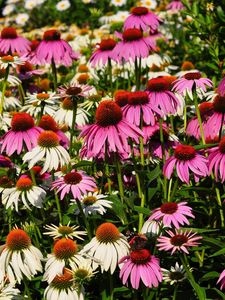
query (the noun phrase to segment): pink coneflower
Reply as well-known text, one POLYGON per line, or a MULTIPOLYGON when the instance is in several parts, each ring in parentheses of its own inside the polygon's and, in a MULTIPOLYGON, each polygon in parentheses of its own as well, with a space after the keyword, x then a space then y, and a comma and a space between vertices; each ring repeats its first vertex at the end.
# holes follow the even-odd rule
MULTIPOLYGON (((207 126, 207 122, 210 117, 213 113, 213 103, 209 102, 204 102, 199 105, 199 109, 201 117, 204 134, 204 135, 206 138, 210 136, 213 137, 214 137, 212 129, 214 129, 207 126)), ((187 135, 195 137, 197 140, 201 138, 200 128, 197 116, 191 119, 186 128, 186 133, 187 135)))
POLYGON ((157 246, 160 252, 162 250, 167 251, 171 251, 172 256, 176 251, 183 252, 189 255, 188 248, 191 247, 198 246, 199 244, 198 240, 202 239, 202 237, 200 236, 196 236, 197 233, 192 233, 192 231, 180 231, 176 230, 175 233, 170 230, 166 231, 166 233, 170 236, 168 237, 164 236, 160 236, 157 240, 158 242, 157 246))
POLYGON ((73 84, 67 84, 63 86, 61 86, 56 90, 60 93, 58 94, 61 98, 65 98, 82 97, 86 97, 89 95, 89 91, 93 88, 91 86, 87 85, 82 85, 75 83, 73 84))
POLYGON ((11 27, 6 27, 1 31, 0 46, 0 50, 2 53, 9 54, 17 53, 20 54, 26 54, 30 49, 30 41, 22 37, 17 35, 16 29, 11 27))
POLYGON ((147 32, 148 28, 152 31, 155 31, 158 27, 161 22, 162 22, 160 18, 155 14, 145 7, 133 7, 131 11, 131 15, 125 20, 124 25, 124 29, 131 28, 137 28, 147 32))
POLYGON ((150 79, 147 84, 147 89, 150 101, 154 106, 159 108, 163 113, 164 115, 177 113, 177 109, 181 106, 179 99, 170 91, 170 82, 164 78, 159 77, 159 78, 150 79))
POLYGON ((102 39, 100 43, 96 45, 98 45, 98 46, 97 50, 94 52, 90 58, 90 65, 94 67, 97 65, 102 65, 100 66, 107 64, 109 59, 111 59, 111 55, 112 51, 116 45, 116 41, 113 39, 110 38, 106 39, 102 39))
POLYGON ((183 145, 181 144, 176 147, 174 151, 174 155, 167 160, 163 168, 163 172, 165 176, 169 179, 170 179, 173 172, 174 166, 176 167, 177 174, 181 181, 186 182, 184 183, 189 184, 189 171, 192 171, 194 176, 195 182, 198 182, 200 177, 205 177, 208 175, 207 160, 204 156, 197 153, 193 146, 187 145, 183 145))
POLYGON ((136 58, 143 58, 148 56, 149 55, 149 51, 152 51, 156 49, 156 45, 154 41, 148 36, 144 36, 142 31, 140 29, 134 28, 127 28, 122 34, 117 32, 116 33, 117 37, 121 39, 121 41, 117 43, 117 44, 112 51, 111 58, 115 60, 120 62, 124 59, 126 61, 135 61, 136 58))
POLYGON ((72 170, 72 171, 68 173, 64 176, 59 178, 52 183, 52 189, 56 189, 58 193, 59 191, 60 193, 60 199, 63 200, 66 194, 67 194, 71 193, 74 199, 78 199, 80 200, 82 196, 92 191, 93 192, 97 187, 94 178, 91 177, 85 174, 85 172, 72 170))
POLYGON ((183 202, 179 203, 169 202, 170 203, 165 203, 161 205, 161 207, 154 210, 149 218, 150 222, 151 220, 162 221, 163 225, 167 227, 171 227, 171 225, 174 225, 178 230, 180 227, 180 225, 185 225, 185 224, 189 225, 190 224, 186 216, 188 217, 195 218, 193 214, 192 213, 192 208, 191 208, 185 204, 187 204, 187 202, 183 202))
POLYGON ((159 260, 155 256, 151 255, 150 251, 146 249, 140 249, 131 252, 129 256, 123 257, 118 263, 124 263, 120 271, 120 275, 119 275, 122 280, 123 284, 128 284, 128 279, 130 275, 130 280, 131 284, 134 289, 138 289, 140 285, 140 279, 145 286, 150 288, 157 287, 162 280, 162 274, 160 269, 159 260))
POLYGON ((192 100, 192 90, 194 89, 198 89, 201 91, 206 92, 206 87, 212 87, 213 85, 212 81, 210 79, 206 78, 202 78, 200 72, 188 72, 190 73, 186 73, 183 77, 178 79, 175 82, 174 80, 173 90, 184 96, 185 96, 187 93, 192 100))
POLYGON ((185 8, 184 7, 184 6, 181 1, 177 0, 173 0, 175 1, 171 1, 167 6, 166 9, 168 10, 175 11, 179 11, 185 8))
POLYGON ((23 151, 25 145, 28 151, 29 151, 34 147, 37 145, 37 141, 38 137, 42 131, 42 129, 34 125, 34 121, 32 117, 28 114, 23 112, 18 112, 20 113, 15 113, 12 119, 11 124, 11 130, 8 131, 2 138, 2 142, 1 153, 6 152, 6 154, 10 156, 11 155, 16 151, 18 155, 19 154, 23 151))
POLYGON ((123 107, 122 108, 123 113, 128 122, 129 122, 137 126, 139 126, 141 122, 141 115, 146 126, 150 124, 153 125, 155 124, 155 114, 160 117, 162 116, 160 110, 149 100, 147 92, 143 91, 137 91, 135 92, 130 92, 128 96, 128 103, 123 107))
POLYGON ((73 50, 71 47, 65 40, 61 39, 61 35, 59 31, 52 29, 46 31, 43 36, 43 39, 38 46, 34 52, 34 57, 30 59, 32 64, 32 59, 34 58, 35 62, 39 65, 51 64, 53 62, 57 65, 71 66, 73 61, 78 59, 79 55, 75 52, 73 50))
POLYGON ((129 91, 121 90, 117 90, 114 94, 114 100, 120 107, 124 107, 127 103, 128 105, 128 97, 130 93, 129 91))
POLYGON ((27 61, 22 65, 18 66, 17 69, 18 76, 20 80, 27 80, 31 78, 35 75, 41 75, 45 73, 45 70, 41 69, 34 69, 34 66, 30 63, 27 61))
POLYGON ((218 94, 222 95, 220 96, 225 96, 225 76, 220 82, 217 89, 218 94))
POLYGON ((220 275, 219 280, 218 278, 217 285, 220 281, 221 287, 220 288, 221 290, 225 288, 225 270, 223 270, 223 271, 220 275))
POLYGON ((123 116, 121 108, 114 101, 110 100, 105 100, 100 103, 96 111, 96 123, 86 127, 81 131, 80 137, 84 137, 84 146, 88 148, 86 150, 94 156, 100 155, 106 151, 110 152, 128 153, 130 149, 129 147, 128 140, 129 137, 133 139, 138 142, 139 137, 143 135, 142 131, 134 125, 129 123, 123 116))
POLYGON ((217 181, 220 179, 223 183, 225 180, 225 167, 224 169, 225 163, 225 137, 223 137, 220 142, 218 147, 213 148, 208 158, 209 164, 209 175, 214 170, 215 177, 217 181))

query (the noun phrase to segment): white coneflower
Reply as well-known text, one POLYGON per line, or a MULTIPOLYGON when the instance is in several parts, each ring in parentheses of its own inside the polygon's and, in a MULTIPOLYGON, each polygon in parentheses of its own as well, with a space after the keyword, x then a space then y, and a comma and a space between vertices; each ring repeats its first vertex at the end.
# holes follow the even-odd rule
POLYGON ((118 229, 114 224, 110 223, 103 223, 98 227, 96 231, 96 236, 89 243, 85 245, 81 252, 82 253, 87 253, 89 256, 94 258, 93 263, 93 267, 95 270, 98 266, 95 260, 99 260, 101 269, 101 272, 106 271, 110 271, 111 274, 113 274, 118 264, 118 261, 123 257, 128 255, 130 247, 124 235, 120 233, 118 229))
POLYGON ((18 180, 15 187, 9 188, 4 189, 2 193, 2 202, 6 207, 6 209, 15 207, 15 210, 18 211, 18 207, 19 203, 22 203, 27 209, 31 210, 31 208, 28 203, 29 203, 38 208, 42 208, 42 204, 46 195, 46 193, 41 187, 34 185, 31 179, 27 176, 21 176, 18 180))
POLYGON ((15 5, 14 4, 11 4, 7 5, 3 8, 2 13, 3 16, 6 16, 12 13, 15 9, 15 5))
POLYGON ((0 67, 4 69, 5 69, 9 66, 14 67, 12 68, 16 68, 18 65, 22 65, 24 64, 26 60, 23 58, 21 58, 17 56, 6 55, 1 57, 0 58, 0 67))
MULTIPOLYGON (((19 78, 9 74, 7 78, 7 82, 12 86, 19 86, 17 85, 21 84, 21 80, 19 78)), ((0 82, 4 80, 5 80, 6 69, 1 67, 0 68, 0 82)))
POLYGON ((30 280, 33 276, 37 274, 38 271, 42 272, 42 268, 41 261, 43 258, 42 254, 39 249, 38 249, 31 244, 31 240, 27 233, 21 229, 15 228, 8 234, 5 247, 1 254, 0 259, 0 280, 2 280, 7 276, 10 282, 10 283, 14 283, 17 279, 19 285, 25 276, 30 280))
POLYGON ((56 5, 56 9, 59 11, 64 11, 68 9, 71 5, 69 1, 67 0, 61 0, 63 1, 59 1, 56 5))
POLYGON ((54 238, 54 239, 61 238, 63 237, 72 239, 74 238, 84 240, 81 236, 87 234, 86 231, 78 231, 79 226, 74 226, 76 225, 70 226, 70 222, 66 225, 59 224, 59 226, 53 225, 55 224, 50 225, 46 225, 45 227, 48 231, 49 232, 44 232, 45 235, 48 235, 54 238))
MULTIPOLYGON (((98 194, 98 192, 91 193, 93 192, 89 192, 88 194, 81 197, 81 205, 83 209, 84 214, 87 216, 90 214, 98 214, 102 215, 106 213, 106 209, 112 207, 112 202, 104 199, 108 197, 106 196, 108 195, 98 194)), ((79 208, 76 212, 76 214, 79 214, 80 213, 79 208)), ((71 198, 71 202, 76 202, 76 200, 72 199, 71 198)))
POLYGON ((20 294, 20 290, 15 288, 13 283, 8 283, 7 279, 0 281, 0 300, 11 300, 20 299, 15 296, 18 296, 20 294))
POLYGON ((26 13, 21 13, 17 15, 16 14, 15 20, 16 24, 22 26, 24 26, 29 19, 29 15, 26 13))
MULTIPOLYGON (((11 110, 15 109, 15 110, 21 107, 21 106, 20 102, 18 98, 14 97, 11 91, 12 90, 6 90, 4 94, 4 102, 3 106, 4 110, 11 110)), ((0 99, 2 96, 2 92, 0 92, 0 99)))
POLYGON ((143 225, 142 230, 141 228, 141 233, 144 234, 149 234, 158 235, 160 232, 161 227, 162 229, 162 222, 157 221, 153 220, 149 220, 149 218, 143 225))
POLYGON ((78 105, 87 111, 89 111, 91 109, 96 109, 98 106, 102 98, 101 97, 99 94, 95 94, 91 95, 83 102, 78 105))
POLYGON ((50 131, 44 131, 39 135, 37 143, 38 145, 24 155, 23 160, 24 162, 28 162, 28 164, 29 170, 39 162, 43 161, 44 164, 40 174, 42 174, 48 171, 57 170, 58 168, 68 164, 70 161, 70 157, 68 153, 59 143, 59 139, 57 135, 57 134, 52 131, 48 130, 50 131))
POLYGON ((118 7, 125 5, 127 0, 111 0, 111 4, 118 7))
MULTIPOLYGON (((169 270, 162 268, 161 268, 163 275, 163 280, 166 282, 170 283, 170 285, 176 284, 185 280, 187 276, 186 272, 183 266, 184 265, 179 265, 176 261, 175 267, 171 266, 170 270, 169 270)), ((191 269, 190 270, 191 272, 191 269)))
POLYGON ((72 269, 73 275, 74 280, 80 285, 84 285, 82 284, 92 279, 92 277, 97 273, 96 269, 95 272, 91 266, 92 260, 90 259, 84 259, 80 261, 79 265, 72 265, 72 269))
POLYGON ((62 238, 55 243, 53 249, 53 253, 49 254, 48 253, 47 260, 45 267, 45 271, 43 279, 49 283, 51 283, 55 277, 57 275, 58 275, 62 274, 64 267, 71 267, 71 266, 79 264, 79 263, 83 258, 78 252, 78 247, 75 241, 66 238, 62 238))

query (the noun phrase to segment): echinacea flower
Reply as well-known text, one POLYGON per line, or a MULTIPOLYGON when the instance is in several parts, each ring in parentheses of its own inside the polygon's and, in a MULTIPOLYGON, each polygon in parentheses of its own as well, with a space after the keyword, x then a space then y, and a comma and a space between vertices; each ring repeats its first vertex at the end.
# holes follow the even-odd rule
POLYGON ((26 61, 23 65, 19 65, 17 68, 17 71, 19 79, 23 81, 23 80, 27 80, 31 78, 36 75, 41 75, 45 73, 45 70, 43 69, 35 69, 33 65, 30 62, 26 61))
POLYGON ((174 232, 170 230, 166 231, 166 232, 169 236, 170 237, 164 236, 160 236, 157 240, 157 246, 159 249, 159 251, 171 251, 172 256, 175 252, 183 252, 187 254, 189 254, 188 249, 190 247, 194 247, 199 245, 198 239, 199 241, 203 237, 195 235, 198 233, 194 233, 191 231, 185 231, 177 230, 174 232))
MULTIPOLYGON (((21 84, 21 82, 19 78, 10 74, 9 74, 7 78, 7 83, 12 86, 19 86, 17 85, 21 84)), ((0 65, 0 82, 4 81, 6 76, 6 69, 1 67, 0 65)))
POLYGON ((32 181, 28 176, 22 175, 17 181, 15 187, 7 188, 3 190, 2 197, 2 202, 6 207, 6 209, 15 207, 15 210, 18 211, 18 207, 19 203, 23 204, 27 209, 31 210, 31 208, 28 203, 33 204, 31 205, 38 208, 42 208, 43 204, 43 200, 45 199, 46 194, 45 190, 38 186, 34 185, 32 181))
POLYGON ((177 12, 185 8, 184 7, 184 6, 180 0, 174 0, 170 2, 166 7, 167 10, 169 10, 177 12))
MULTIPOLYGON (((91 215, 98 214, 102 215, 106 213, 107 208, 111 208, 112 206, 112 202, 108 200, 104 199, 107 198, 107 195, 104 195, 100 194, 97 192, 91 193, 93 192, 89 192, 88 194, 82 196, 80 200, 83 211, 86 216, 91 215)), ((79 208, 76 212, 76 214, 79 214, 80 212, 79 208)), ((72 202, 76 201, 72 199, 71 202, 72 202)))
POLYGON ((141 249, 132 251, 129 255, 124 257, 120 259, 119 264, 124 263, 120 271, 120 278, 122 279, 122 283, 128 285, 128 278, 130 277, 131 284, 134 289, 138 289, 140 285, 141 280, 145 286, 149 288, 157 287, 162 280, 162 274, 160 268, 159 261, 156 257, 152 255, 148 249, 141 249))
MULTIPOLYGON (((21 105, 19 99, 13 95, 11 90, 6 90, 4 94, 4 102, 3 107, 4 111, 10 111, 18 109, 20 109, 21 105)), ((0 100, 2 97, 2 92, 0 92, 0 100)))
POLYGON ((184 281, 187 277, 186 271, 185 270, 183 266, 184 265, 180 265, 180 267, 177 261, 175 265, 176 266, 171 266, 170 270, 169 270, 162 268, 161 269, 161 270, 163 274, 163 281, 167 282, 165 283, 170 283, 170 285, 177 284, 180 282, 184 281))
POLYGON ((175 228, 179 229, 181 225, 190 224, 188 219, 186 218, 188 217, 195 218, 193 214, 192 213, 192 208, 186 205, 188 203, 186 202, 181 202, 177 204, 177 203, 173 202, 169 202, 161 205, 161 207, 154 210, 149 218, 149 220, 162 221, 163 225, 166 227, 170 227, 175 226, 175 228))
POLYGON ((212 149, 208 158, 209 164, 209 174, 211 174, 213 172, 215 175, 216 181, 221 180, 222 184, 225 180, 225 167, 224 169, 225 163, 225 137, 223 137, 220 142, 218 146, 212 149))
POLYGON ((181 144, 177 146, 176 147, 174 151, 174 155, 167 159, 165 164, 163 168, 163 172, 165 176, 169 179, 170 179, 173 172, 174 167, 176 167, 177 174, 181 181, 187 183, 185 184, 189 184, 189 178, 190 176, 189 171, 192 171, 194 176, 195 182, 198 182, 200 177, 206 177, 208 174, 207 159, 202 155, 197 152, 196 152, 195 148, 189 145, 183 145, 181 144))
POLYGON ((167 81, 164 77, 160 77, 158 78, 154 78, 149 80, 147 84, 147 91, 149 98, 149 99, 153 106, 161 110, 164 116, 170 114, 174 115, 175 114, 176 114, 178 109, 181 105, 179 100, 170 90, 170 85, 171 85, 168 80, 167 81))
POLYGON ((148 97, 148 96, 147 92, 143 91, 136 91, 134 92, 130 92, 127 98, 128 98, 128 103, 124 106, 122 108, 123 114, 129 123, 131 123, 137 126, 141 126, 140 125, 143 120, 146 125, 152 124, 150 125, 155 125, 155 116, 159 116, 160 117, 162 116, 161 112, 154 103, 152 103, 148 97))
POLYGON ((60 141, 56 133, 52 131, 44 131, 38 136, 37 146, 30 151, 25 154, 23 158, 23 162, 28 162, 28 168, 30 169, 35 166, 38 162, 42 162, 42 160, 44 164, 40 174, 42 174, 48 171, 49 172, 53 170, 57 170, 58 168, 63 166, 69 163, 70 161, 70 157, 68 153, 65 148, 60 145, 60 141))
POLYGON ((97 272, 98 271, 94 270, 93 269, 91 266, 91 259, 87 258, 85 258, 79 262, 79 265, 73 265, 72 268, 73 277, 75 281, 76 282, 80 285, 89 281, 90 281, 97 272))
POLYGON ((16 67, 24 64, 25 63, 25 59, 17 56, 15 55, 16 56, 8 55, 4 55, 6 56, 1 56, 0 59, 0 67, 4 69, 5 69, 9 67, 16 68, 16 67))
POLYGON ((20 290, 16 288, 15 289, 15 284, 11 283, 8 282, 7 279, 3 279, 0 283, 0 300, 13 300, 18 298, 19 299, 20 290))
POLYGON ((137 127, 127 121, 124 117, 120 106, 113 101, 109 100, 103 100, 99 105, 96 111, 95 117, 96 123, 85 127, 80 134, 80 138, 84 138, 84 145, 92 156, 97 157, 103 153, 110 152, 118 152, 119 154, 128 153, 129 151, 128 139, 129 137, 133 139, 138 142, 139 137, 143 135, 142 131, 137 127))
POLYGON ((116 36, 120 39, 122 40, 116 44, 112 51, 111 58, 116 61, 121 62, 122 60, 127 61, 125 62, 130 61, 134 62, 136 58, 143 58, 148 56, 149 55, 149 51, 155 50, 156 49, 156 45, 154 41, 149 37, 151 36, 144 36, 142 31, 140 29, 134 28, 127 28, 129 29, 125 29, 123 33, 116 32, 116 36))
POLYGON ((28 278, 30 281, 38 272, 38 271, 42 272, 42 268, 41 261, 43 258, 43 256, 39 249, 33 246, 30 238, 25 231, 21 230, 22 229, 15 228, 7 235, 5 247, 0 256, 0 278, 1 282, 6 275, 11 283, 14 283, 16 280, 20 284, 24 277, 28 278))
POLYGON ((30 56, 30 61, 31 63, 40 65, 51 64, 53 62, 57 65, 71 66, 73 61, 73 60, 77 60, 79 56, 78 53, 74 52, 70 45, 65 41, 66 40, 61 39, 61 35, 60 32, 54 29, 46 30, 43 36, 43 39, 39 44, 32 54, 30 56))
POLYGON ((20 54, 26 54, 30 49, 30 41, 22 37, 17 35, 16 29, 12 27, 6 27, 1 30, 0 46, 0 50, 2 53, 9 54, 17 53, 20 54))
POLYGON ((53 248, 53 253, 49 254, 48 253, 47 260, 45 267, 45 272, 43 276, 43 280, 48 281, 46 282, 51 283, 57 275, 62 275, 65 267, 70 267, 74 265, 72 264, 78 264, 78 266, 81 259, 82 261, 82 257, 78 252, 78 246, 75 241, 72 240, 67 238, 62 238, 58 240, 57 240, 53 248))
POLYGON ((162 21, 161 20, 158 16, 147 8, 142 6, 138 7, 136 7, 132 8, 131 13, 131 15, 125 20, 124 25, 124 29, 131 28, 136 28, 146 31, 149 29, 152 31, 155 31, 158 27, 162 21))
POLYGON ((76 225, 71 226, 69 221, 69 223, 66 225, 59 224, 59 226, 53 225, 55 224, 47 225, 44 227, 49 231, 42 234, 48 235, 54 238, 54 239, 61 238, 67 238, 72 239, 74 238, 84 240, 81 236, 87 234, 86 231, 78 231, 79 226, 74 226, 76 225))
MULTIPOLYGON (((85 245, 81 252, 82 253, 87 253, 91 257, 98 260, 101 268, 101 272, 106 271, 110 271, 110 274, 113 274, 120 259, 125 256, 128 255, 130 247, 124 235, 120 233, 118 229, 114 224, 110 223, 103 223, 97 228, 96 233, 96 237, 92 238, 92 239, 89 243, 85 245)), ((96 269, 98 265, 94 259, 93 262, 93 268, 96 269)))
POLYGON ((108 62, 109 58, 110 60, 111 58, 112 51, 116 45, 116 41, 114 39, 110 38, 106 39, 102 39, 100 43, 96 45, 99 47, 95 51, 90 58, 89 62, 92 67, 99 66, 105 66, 108 62))
POLYGON ((69 98, 80 97, 84 97, 84 98, 88 96, 89 95, 89 91, 93 88, 91 86, 87 85, 83 85, 76 83, 72 83, 74 84, 67 84, 63 86, 60 86, 57 90, 59 94, 57 95, 60 96, 62 98, 69 98))
POLYGON ((29 151, 37 145, 37 140, 40 134, 43 130, 35 125, 34 123, 34 119, 28 114, 24 112, 14 113, 12 120, 11 121, 11 129, 7 133, 3 135, 1 143, 2 143, 1 149, 1 153, 6 152, 6 154, 10 156, 15 152, 19 155, 24 149, 28 150, 29 151))
POLYGON ((220 283, 221 285, 220 290, 221 288, 221 290, 225 288, 225 271, 224 269, 222 273, 221 273, 217 282, 217 284, 220 283))
POLYGON ((70 193, 70 197, 74 197, 72 198, 80 200, 82 196, 83 195, 87 193, 96 189, 96 183, 93 177, 88 176, 84 171, 77 171, 73 170, 62 177, 61 177, 55 180, 52 184, 52 189, 56 189, 57 193, 60 193, 60 199, 63 200, 66 195, 70 193))
POLYGON ((160 222, 153 220, 149 220, 149 218, 148 218, 143 225, 141 231, 142 234, 146 234, 157 235, 160 233, 160 229, 164 226, 162 226, 162 222, 160 222))

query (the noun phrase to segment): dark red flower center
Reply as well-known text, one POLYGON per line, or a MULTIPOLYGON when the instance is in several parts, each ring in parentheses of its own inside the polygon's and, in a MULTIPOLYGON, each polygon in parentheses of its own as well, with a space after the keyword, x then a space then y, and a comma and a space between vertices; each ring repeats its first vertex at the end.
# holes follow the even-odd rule
POLYGON ((29 72, 33 70, 33 67, 31 63, 27 62, 25 62, 25 64, 18 66, 18 69, 20 73, 25 74, 27 72, 29 72))
POLYGON ((161 205, 160 209, 162 213, 167 214, 172 214, 176 212, 178 208, 178 205, 176 203, 170 202, 169 203, 165 203, 161 205))
POLYGON ((34 121, 32 117, 27 113, 23 112, 18 112, 20 113, 15 113, 13 117, 11 122, 11 126, 13 131, 25 131, 31 129, 33 126, 34 128, 34 121))
POLYGON ((182 234, 178 234, 174 236, 170 239, 171 244, 175 246, 181 246, 187 242, 188 240, 188 238, 184 235, 182 234))
POLYGON ((106 127, 111 125, 115 125, 119 123, 122 119, 122 111, 119 105, 115 102, 111 100, 105 100, 100 103, 96 111, 96 116, 95 114, 96 122, 97 124, 103 127, 106 127))
POLYGON ((67 184, 75 185, 79 183, 82 179, 82 175, 80 173, 76 172, 71 172, 67 174, 64 177, 64 182, 67 184))
POLYGON ((30 48, 31 46, 31 51, 37 50, 36 49, 40 43, 41 42, 37 40, 33 40, 32 39, 31 44, 30 48))
POLYGON ((1 38, 4 39, 13 39, 17 38, 17 33, 15 28, 11 27, 8 27, 4 28, 1 32, 1 38))
POLYGON ((115 92, 114 97, 116 103, 121 107, 125 106, 128 102, 128 97, 130 92, 123 90, 119 90, 115 92))
POLYGON ((191 72, 184 75, 184 77, 185 79, 190 80, 200 79, 201 77, 201 73, 199 72, 191 72))
POLYGON ((148 8, 144 7, 135 7, 131 9, 131 13, 134 15, 139 16, 148 14, 149 11, 148 8))
POLYGON ((64 98, 63 103, 62 101, 62 105, 63 109, 68 110, 72 110, 73 108, 73 101, 69 98, 64 98))
POLYGON ((193 159, 196 155, 196 151, 193 146, 187 145, 180 145, 176 147, 175 150, 174 156, 179 160, 186 161, 193 159))
POLYGON ((0 187, 5 188, 9 188, 13 186, 13 181, 7 176, 1 176, 0 179, 0 187))
POLYGON ((170 88, 170 83, 165 78, 161 77, 157 78, 154 78, 149 80, 147 84, 147 88, 149 91, 160 92, 167 90, 171 89, 170 88))
POLYGON ((195 68, 192 62, 188 61, 184 61, 181 67, 182 71, 186 71, 193 70, 195 68))
POLYGON ((40 127, 45 130, 50 130, 55 132, 58 131, 58 126, 54 119, 50 116, 49 115, 46 115, 42 116, 42 117, 40 121, 39 126, 40 127))
POLYGON ((70 96, 75 96, 79 95, 82 91, 83 90, 79 87, 74 87, 72 86, 68 88, 67 87, 66 94, 70 96))
POLYGON ((147 264, 145 263, 149 262, 150 258, 151 258, 151 254, 149 250, 145 249, 139 249, 141 250, 132 251, 130 254, 131 261, 135 264, 147 264))
POLYGON ((220 142, 219 144, 219 148, 220 152, 224 154, 225 152, 225 137, 223 137, 220 142))
POLYGON ((204 102, 200 104, 199 107, 200 113, 202 117, 203 117, 211 112, 213 107, 213 103, 209 102, 204 102))
POLYGON ((60 40, 61 35, 60 32, 54 29, 49 30, 45 31, 44 36, 43 34, 43 39, 46 41, 53 41, 60 40))
MULTIPOLYGON (((151 142, 160 142, 160 129, 157 129, 157 131, 156 129, 150 138, 151 142)), ((168 142, 169 138, 169 136, 168 132, 164 129, 163 130, 163 139, 164 143, 168 142)))
POLYGON ((111 50, 116 46, 116 41, 114 39, 108 38, 109 39, 104 39, 100 42, 99 46, 102 51, 111 50))
POLYGON ((137 91, 135 92, 130 92, 128 96, 128 104, 133 105, 138 105, 147 104, 149 102, 148 95, 146 92, 142 91, 137 91))
POLYGON ((213 108, 215 112, 221 113, 225 113, 225 96, 223 96, 217 95, 214 99, 213 104, 213 108))
POLYGON ((130 41, 138 40, 142 38, 143 36, 143 32, 140 30, 136 28, 128 28, 130 29, 126 29, 123 33, 123 38, 124 40, 129 42, 130 41))

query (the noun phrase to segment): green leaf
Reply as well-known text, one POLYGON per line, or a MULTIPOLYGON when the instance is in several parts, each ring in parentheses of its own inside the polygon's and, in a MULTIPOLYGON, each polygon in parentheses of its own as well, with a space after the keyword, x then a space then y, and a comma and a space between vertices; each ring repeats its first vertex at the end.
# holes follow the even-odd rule
POLYGON ((214 257, 225 254, 225 248, 222 249, 216 252, 212 255, 209 257, 214 257))
POLYGON ((207 281, 211 279, 218 278, 219 277, 219 273, 214 271, 206 273, 203 277, 202 275, 202 279, 201 277, 200 282, 205 281, 207 281))
POLYGON ((121 201, 118 197, 117 195, 111 195, 107 198, 113 202, 112 207, 112 209, 116 215, 121 221, 123 224, 127 224, 128 220, 127 222, 126 212, 125 214, 125 209, 122 202, 121 201))
POLYGON ((134 206, 134 210, 138 212, 139 213, 145 214, 146 215, 150 215, 150 210, 148 208, 144 208, 139 206, 134 206))
POLYGON ((213 290, 217 292, 219 296, 220 295, 221 296, 223 300, 225 300, 225 294, 216 288, 213 288, 213 290))

